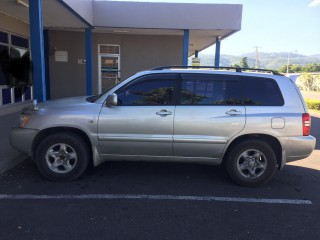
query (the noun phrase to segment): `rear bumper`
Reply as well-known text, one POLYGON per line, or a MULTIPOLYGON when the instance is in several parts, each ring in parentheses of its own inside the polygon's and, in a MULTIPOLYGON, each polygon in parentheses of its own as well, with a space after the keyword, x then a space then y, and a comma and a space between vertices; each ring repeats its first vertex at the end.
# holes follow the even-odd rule
POLYGON ((316 139, 312 136, 301 136, 297 137, 291 137, 281 138, 280 140, 282 144, 283 154, 282 166, 279 167, 283 167, 286 162, 289 162, 302 159, 307 157, 310 156, 315 147, 316 143, 316 139))
POLYGON ((30 157, 32 154, 32 144, 35 137, 39 130, 34 129, 14 128, 13 128, 10 133, 9 137, 10 143, 11 146, 18 151, 29 155, 30 157))

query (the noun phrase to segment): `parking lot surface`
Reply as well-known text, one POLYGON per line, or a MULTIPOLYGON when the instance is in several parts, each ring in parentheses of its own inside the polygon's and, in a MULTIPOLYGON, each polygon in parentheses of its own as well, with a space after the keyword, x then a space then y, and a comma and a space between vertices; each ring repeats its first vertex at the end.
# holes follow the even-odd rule
MULTIPOLYGON (((266 185, 258 188, 239 187, 230 180, 222 167, 192 164, 128 162, 110 162, 88 170, 80 180, 64 183, 51 182, 42 178, 31 159, 26 160, 17 167, 0 175, 0 239, 150 239, 295 239, 319 239, 320 233, 320 145, 318 141, 316 150, 309 158, 289 164, 266 185)), ((312 134, 319 139, 320 119, 313 117, 312 134)))

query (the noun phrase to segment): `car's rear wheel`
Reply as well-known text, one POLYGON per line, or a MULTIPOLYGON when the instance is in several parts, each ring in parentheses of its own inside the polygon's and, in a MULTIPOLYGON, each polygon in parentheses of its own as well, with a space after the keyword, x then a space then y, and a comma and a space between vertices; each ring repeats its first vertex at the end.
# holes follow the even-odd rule
POLYGON ((88 147, 84 141, 78 136, 74 134, 70 133, 55 133, 57 134, 50 135, 43 139, 35 151, 34 159, 36 163, 39 170, 43 176, 51 180, 56 181, 69 181, 77 179, 86 169, 88 165, 89 161, 89 154, 88 147))
POLYGON ((277 167, 277 161, 276 156, 274 152, 270 146, 266 143, 262 141, 256 140, 248 140, 237 145, 231 150, 228 156, 226 164, 229 175, 234 181, 240 185, 245 186, 250 186, 252 187, 261 185, 267 182, 272 178, 276 171, 277 167))

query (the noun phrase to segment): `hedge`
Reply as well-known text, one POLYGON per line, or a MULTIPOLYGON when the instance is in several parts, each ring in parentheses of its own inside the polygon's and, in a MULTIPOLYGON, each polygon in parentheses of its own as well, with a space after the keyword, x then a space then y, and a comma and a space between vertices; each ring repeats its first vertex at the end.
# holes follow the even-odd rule
POLYGON ((310 99, 305 99, 306 104, 309 109, 311 109, 320 110, 320 100, 310 99))

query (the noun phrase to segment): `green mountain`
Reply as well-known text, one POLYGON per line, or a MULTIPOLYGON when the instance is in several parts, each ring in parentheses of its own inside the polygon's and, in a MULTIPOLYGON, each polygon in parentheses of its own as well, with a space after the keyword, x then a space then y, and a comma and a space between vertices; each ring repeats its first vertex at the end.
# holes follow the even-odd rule
MULTIPOLYGON (((283 52, 281 53, 271 53, 259 52, 259 58, 260 68, 273 69, 277 70, 281 66, 287 64, 288 60, 288 53, 283 52)), ((220 66, 230 66, 235 64, 239 64, 241 58, 247 57, 249 67, 255 67, 256 63, 256 57, 255 53, 247 53, 249 54, 236 55, 238 56, 230 55, 226 55, 222 54, 220 60, 220 66)), ((320 64, 320 54, 310 55, 305 55, 294 53, 290 53, 289 58, 289 64, 293 64, 304 65, 312 63, 316 63, 320 64)), ((214 66, 214 55, 204 54, 199 54, 201 65, 206 66, 214 66)))

